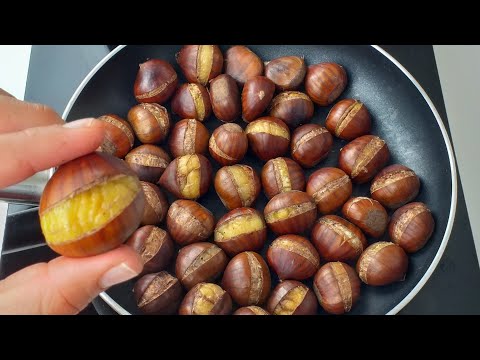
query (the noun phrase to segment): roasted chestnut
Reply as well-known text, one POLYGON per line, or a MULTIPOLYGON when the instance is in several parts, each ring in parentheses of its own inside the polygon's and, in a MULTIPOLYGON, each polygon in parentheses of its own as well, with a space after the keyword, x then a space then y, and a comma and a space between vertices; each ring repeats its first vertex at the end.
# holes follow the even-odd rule
POLYGON ((205 87, 199 84, 193 83, 184 84, 179 87, 172 100, 171 104, 172 112, 178 115, 182 118, 190 118, 203 121, 210 116, 212 111, 209 94, 205 87))
POLYGON ((267 311, 260 307, 256 306, 247 306, 249 307, 244 307, 240 308, 233 313, 233 315, 270 315, 267 311))
POLYGON ((98 119, 104 123, 105 131, 105 136, 103 141, 98 150, 115 156, 119 158, 124 158, 126 154, 130 151, 134 144, 134 133, 129 123, 115 114, 108 114, 99 117, 98 119))
POLYGON ((302 83, 305 77, 307 68, 303 57, 291 56, 286 56, 277 58, 266 63, 265 68, 265 76, 275 83, 275 84, 280 91, 293 90, 297 89, 302 83))
POLYGON ((332 134, 341 139, 350 141, 360 136, 368 134, 371 129, 371 119, 369 111, 363 103, 354 99, 344 99, 335 104, 330 111, 327 117, 325 126, 332 134))
POLYGON ((232 300, 228 293, 219 286, 212 283, 199 283, 192 288, 186 295, 180 306, 179 315, 229 315, 232 310, 232 300))
POLYGON ((143 103, 157 103, 162 104, 168 101, 173 94, 177 86, 178 82, 177 74, 171 64, 163 60, 157 59, 151 59, 139 65, 139 68, 134 85, 134 94, 137 101, 143 103))
POLYGON ((230 76, 226 74, 222 74, 211 80, 209 84, 209 89, 211 104, 215 117, 221 121, 226 122, 232 122, 241 116, 241 100, 238 86, 235 80, 230 76))
POLYGON ((326 128, 316 124, 306 124, 296 129, 292 135, 291 148, 291 152, 292 158, 304 167, 309 168, 314 166, 327 157, 333 145, 333 138, 326 128))
POLYGON ((141 225, 153 225, 161 223, 164 219, 168 210, 168 202, 166 197, 160 189, 156 185, 146 182, 141 181, 142 187, 145 197, 145 207, 142 218, 141 225))
POLYGON ((241 94, 242 106, 242 117, 245 122, 249 123, 261 116, 267 109, 273 97, 275 90, 275 84, 270 80, 263 76, 256 76, 251 78, 246 82, 241 94))
POLYGON ((314 293, 305 285, 300 282, 293 280, 285 280, 277 285, 272 292, 268 301, 267 306, 268 311, 273 315, 314 315, 317 313, 318 303, 314 293))
POLYGON ((327 62, 325 63, 316 64, 308 67, 305 79, 305 88, 308 95, 314 102, 321 106, 328 106, 336 100, 345 89, 348 81, 346 71, 341 65, 335 63, 327 62))
POLYGON ((237 45, 229 48, 225 54, 225 73, 229 75, 236 80, 242 87, 248 79, 258 75, 262 75, 264 68, 262 60, 253 52, 245 46, 237 45))
POLYGON ((149 182, 156 183, 167 167, 171 160, 169 155, 161 148, 154 145, 146 144, 133 149, 125 156, 125 161, 136 174, 140 180, 149 182))
POLYGON ((169 138, 169 147, 170 151, 174 157, 178 157, 191 154, 202 154, 207 151, 209 135, 207 128, 200 122, 194 119, 183 119, 177 123, 173 129, 169 138))
POLYGON ((270 108, 269 115, 280 119, 293 129, 301 124, 302 124, 310 121, 313 116, 314 110, 314 105, 310 98, 304 93, 297 91, 288 91, 278 94, 272 101, 270 108))
POLYGON ((218 46, 214 45, 185 45, 176 55, 176 60, 188 82, 201 84, 201 85, 206 86, 209 80, 217 76, 221 73, 223 66, 223 56, 218 46))
POLYGON ((209 150, 210 154, 219 164, 224 166, 235 164, 242 160, 246 153, 248 148, 248 140, 246 134, 240 126, 232 123, 224 124, 215 129, 209 141, 209 150))
POLYGON ((286 124, 282 121, 273 117, 262 117, 248 124, 245 130, 248 138, 249 144, 254 154, 261 160, 266 161, 284 155, 288 149, 290 141, 290 132, 286 124))
POLYGON ((385 232, 388 222, 388 215, 385 209, 378 201, 365 197, 354 197, 345 203, 342 209, 342 214, 351 222, 357 226, 368 235, 377 238, 381 236, 385 232))
POLYGON ((170 118, 166 108, 156 103, 145 103, 136 105, 129 110, 127 117, 138 139, 145 144, 153 144, 162 142, 168 135, 170 128, 170 118))
POLYGON ((274 196, 280 193, 294 190, 305 191, 305 177, 302 168, 294 161, 288 158, 279 157, 279 158, 272 159, 267 162, 262 169, 261 178, 262 186, 266 196, 270 199, 274 196))

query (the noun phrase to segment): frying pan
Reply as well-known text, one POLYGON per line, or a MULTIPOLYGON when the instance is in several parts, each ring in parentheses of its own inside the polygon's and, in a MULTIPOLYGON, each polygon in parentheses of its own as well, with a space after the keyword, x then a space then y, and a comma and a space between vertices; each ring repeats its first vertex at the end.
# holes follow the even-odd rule
MULTIPOLYGON (((251 49, 265 61, 287 55, 304 56, 308 65, 328 61, 340 63, 346 69, 349 80, 348 86, 340 98, 356 98, 364 102, 370 111, 373 121, 372 133, 386 140, 391 152, 390 164, 399 163, 412 168, 421 179, 421 192, 415 201, 421 201, 429 205, 436 222, 436 228, 430 240, 422 250, 410 256, 410 263, 405 281, 382 287, 362 286, 361 298, 349 314, 396 314, 418 293, 428 280, 440 260, 449 239, 455 215, 457 194, 456 169, 452 147, 443 123, 431 100, 411 74, 391 56, 378 46, 290 45, 248 45, 251 49)), ((181 81, 185 82, 175 61, 175 55, 182 45, 154 45, 148 46, 119 46, 98 63, 82 82, 68 104, 63 116, 66 121, 109 113, 115 113, 125 118, 129 108, 136 104, 133 94, 133 85, 139 64, 150 58, 160 58, 168 61, 175 66, 181 81)), ((134 281, 129 282, 113 287, 99 296, 118 314, 139 314, 132 293, 134 281)), ((200 203, 212 211, 218 220, 226 211, 211 185, 208 193, 199 199, 200 203)), ((306 177, 319 167, 337 166, 339 150, 347 143, 336 139, 335 144, 328 158, 313 169, 306 171, 306 177)), ((331 107, 316 107, 313 123, 323 124, 331 107)), ((242 163, 250 164, 259 174, 263 163, 249 153, 242 163)), ((354 186, 353 196, 369 196, 369 184, 354 186)), ((211 133, 221 122, 212 116, 205 124, 211 133)), ((254 206, 262 212, 267 200, 262 193, 254 206)), ((270 233, 263 254, 274 236, 270 233)), ((220 167, 212 161, 214 172, 220 167)), ((278 280, 272 272, 272 278, 274 285, 278 280)), ((223 51, 229 46, 221 46, 223 51)), ((319 313, 325 314, 320 308, 319 313)))

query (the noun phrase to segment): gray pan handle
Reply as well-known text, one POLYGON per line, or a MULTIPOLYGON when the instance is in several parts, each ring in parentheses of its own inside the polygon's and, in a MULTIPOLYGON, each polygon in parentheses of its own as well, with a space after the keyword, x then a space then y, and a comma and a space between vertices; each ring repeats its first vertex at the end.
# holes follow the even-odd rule
POLYGON ((53 174, 54 169, 49 169, 51 170, 42 171, 27 179, 22 182, 0 190, 0 201, 4 201, 10 203, 17 203, 34 205, 38 205, 40 200, 41 195, 47 182, 53 174))

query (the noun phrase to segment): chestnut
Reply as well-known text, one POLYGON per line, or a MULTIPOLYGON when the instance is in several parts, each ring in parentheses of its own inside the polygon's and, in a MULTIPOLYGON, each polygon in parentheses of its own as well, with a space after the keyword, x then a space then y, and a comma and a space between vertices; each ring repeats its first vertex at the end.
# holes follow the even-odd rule
POLYGON ((230 256, 234 256, 239 253, 245 251, 258 251, 262 249, 265 243, 267 235, 266 225, 262 216, 257 210, 250 208, 237 208, 222 216, 218 222, 214 231, 214 242, 230 256))
POLYGON ((399 246, 391 242, 378 242, 369 246, 361 255, 356 265, 357 271, 361 280, 366 284, 374 286, 381 286, 404 280, 408 266, 408 257, 403 249, 399 246))
POLYGON ((200 283, 196 285, 187 293, 180 306, 179 315, 229 315, 232 310, 232 301, 230 295, 219 286, 212 283, 200 283))
POLYGON ((112 250, 124 242, 137 229, 140 224, 145 204, 145 199, 141 184, 133 171, 121 160, 109 154, 96 152, 78 158, 61 165, 47 183, 41 197, 39 207, 39 216, 41 228, 47 244, 50 248, 59 254, 70 257, 83 257, 96 255, 112 250))
POLYGON ((316 315, 318 307, 318 303, 315 295, 312 290, 302 283, 294 280, 285 280, 278 284, 274 289, 271 294, 267 304, 267 310, 273 315, 316 315))
POLYGON ((267 265, 263 259, 258 253, 247 251, 236 255, 228 264, 224 272, 222 282, 222 286, 230 295, 235 302, 240 306, 257 305, 261 305, 267 300, 271 287, 271 279, 269 270, 267 265))
POLYGON ((275 83, 276 87, 281 91, 294 90, 300 87, 305 77, 307 68, 303 58, 295 56, 285 56, 277 58, 266 63, 265 68, 265 76, 275 83))
POLYGON ((414 202, 404 206, 395 211, 389 225, 389 235, 392 241, 403 248, 407 253, 413 253, 423 248, 433 233, 435 226, 435 222, 430 210, 424 203, 418 202, 414 202))
POLYGON ((355 197, 348 200, 342 207, 342 213, 344 217, 357 226, 368 235, 377 238, 384 234, 388 223, 388 215, 385 209, 378 201, 365 197, 355 197))
POLYGON ((180 246, 184 246, 190 244, 207 240, 212 235, 215 225, 215 219, 212 213, 207 209, 195 201, 185 200, 177 200, 171 204, 167 214, 167 218, 166 222, 168 231, 172 237, 180 246))
POLYGON ((302 168, 294 161, 288 158, 280 157, 268 161, 262 168, 261 178, 262 186, 266 196, 270 199, 274 196, 280 193, 294 190, 305 191, 305 177, 302 168))
POLYGON ((131 150, 125 157, 125 161, 128 165, 136 174, 140 180, 149 182, 156 183, 167 167, 171 160, 169 155, 161 148, 155 145, 145 144, 131 150))
POLYGON ((278 94, 272 101, 270 107, 269 115, 280 119, 293 129, 303 123, 309 122, 313 116, 314 110, 314 105, 310 98, 304 93, 297 91, 288 91, 278 94))
POLYGON ((328 261, 340 261, 347 262, 356 260, 367 246, 367 240, 359 228, 341 217, 334 215, 327 215, 318 219, 313 228, 311 234, 311 240, 313 244, 322 258, 328 261))
POLYGON ((214 244, 206 242, 199 242, 188 245, 180 250, 177 256, 175 270, 176 276, 185 288, 189 290, 198 283, 212 281, 218 278, 224 270, 228 262, 228 259, 223 250, 214 244))
POLYGON ((176 313, 182 299, 183 292, 180 284, 178 280, 165 271, 160 271, 162 272, 145 275, 138 280, 134 286, 134 295, 138 307, 143 313, 151 315, 171 315, 176 313))
POLYGON ((223 74, 216 77, 210 81, 209 86, 210 99, 214 115, 218 119, 223 122, 232 122, 239 118, 241 114, 241 100, 238 86, 235 80, 230 76, 226 74, 223 74))
POLYGON ((290 139, 290 132, 286 124, 282 121, 276 118, 267 116, 269 117, 262 117, 248 124, 245 131, 247 135, 250 147, 256 156, 263 161, 267 161, 273 158, 284 155, 288 150, 290 139))
POLYGON ((167 232, 160 228, 150 225, 146 225, 136 230, 127 241, 126 244, 134 249, 141 256, 144 266, 142 274, 152 273, 164 270, 168 266, 174 255, 174 244, 167 232))
POLYGON ((328 106, 336 100, 345 89, 348 81, 346 71, 341 65, 330 62, 323 63, 312 65, 308 67, 305 79, 305 88, 308 95, 315 103, 321 106, 328 106))
POLYGON ((403 165, 394 164, 386 167, 377 174, 373 180, 370 189, 372 198, 378 201, 383 205, 391 209, 395 209, 408 203, 415 199, 419 192, 420 186, 420 180, 413 170, 403 165))
POLYGON ((210 116, 212 111, 209 94, 204 86, 194 83, 187 84, 184 84, 179 87, 171 102, 171 108, 173 113, 178 115, 182 118, 192 118, 201 121, 203 121, 210 116))
POLYGON ((290 234, 301 234, 309 231, 315 221, 317 213, 316 205, 308 194, 300 191, 292 190, 292 191, 281 193, 273 197, 267 204, 264 209, 265 220, 269 228, 277 235, 290 234))
POLYGON ((166 108, 156 103, 145 103, 136 105, 129 110, 127 117, 138 139, 145 144, 153 144, 162 142, 167 138, 170 128, 170 118, 166 108))
POLYGON ((251 78, 246 82, 241 94, 242 112, 242 117, 245 122, 249 123, 261 116, 267 109, 273 97, 275 90, 275 84, 270 80, 263 76, 256 76, 251 78))
POLYGON ((278 276, 280 280, 290 279, 297 280, 303 280, 312 277, 319 268, 320 262, 319 256, 313 245, 304 237, 296 235, 284 235, 275 239, 268 248, 267 255, 267 261, 269 265, 275 272, 278 276))
POLYGON ((209 160, 201 154, 195 154, 191 155, 186 155, 176 158, 170 163, 161 177, 158 183, 175 196, 183 199, 196 200, 207 192, 211 182, 212 169, 209 160))
POLYGON ((270 315, 267 311, 260 307, 256 306, 248 306, 246 307, 242 307, 236 310, 233 314, 234 315, 270 315))
POLYGON ((134 94, 137 101, 143 103, 157 103, 162 104, 168 101, 173 94, 177 86, 178 82, 177 74, 171 64, 163 60, 157 59, 151 59, 139 65, 139 68, 134 85, 134 94))
POLYGON ((371 119, 369 111, 363 103, 354 99, 344 99, 334 105, 327 116, 325 126, 332 134, 341 139, 350 141, 360 136, 368 134, 371 129, 371 119))
POLYGON ((103 142, 99 147, 99 151, 111 154, 119 158, 124 158, 126 154, 130 151, 134 144, 134 140, 135 140, 133 131, 129 123, 115 114, 108 114, 99 117, 98 119, 104 123, 105 131, 105 136, 103 142))
POLYGON ((215 129, 209 141, 209 150, 210 154, 219 164, 224 166, 235 164, 242 160, 246 153, 248 148, 248 140, 246 135, 242 128, 238 124, 228 123, 229 124, 224 124, 215 129))
POLYGON ((314 291, 321 306, 326 312, 339 315, 350 311, 357 302, 360 296, 361 282, 355 270, 350 266, 341 262, 329 262, 321 267, 315 276, 313 284, 314 291))
POLYGON ((245 46, 237 45, 228 49, 225 54, 225 73, 229 75, 236 80, 242 87, 248 79, 258 75, 262 75, 264 68, 262 60, 253 52, 245 46))
POLYGON ((322 168, 312 173, 307 182, 306 191, 313 199, 317 206, 318 211, 322 214, 329 214, 334 212, 342 206, 352 194, 352 183, 348 175, 341 169, 330 167, 322 168))
POLYGON ((221 51, 217 45, 185 45, 176 55, 176 60, 188 82, 201 84, 201 85, 206 86, 209 80, 217 76, 221 73, 223 66, 223 56, 221 51))
POLYGON ((385 166, 389 159, 390 155, 388 147, 385 141, 376 136, 370 135, 365 135, 355 139, 340 150, 339 159, 339 167, 350 176, 353 182, 361 184, 370 180, 385 166))
POLYGON ((155 185, 151 183, 141 181, 142 188, 145 196, 145 207, 142 218, 141 225, 153 225, 161 223, 164 219, 168 210, 168 202, 166 197, 162 191, 155 185))
POLYGON ((193 154, 202 154, 206 152, 208 146, 209 132, 205 126, 200 122, 194 119, 184 119, 176 123, 176 124, 172 130, 168 143, 171 154, 176 158, 181 156, 193 154))
POLYGON ((214 186, 217 194, 226 208, 230 210, 241 207, 248 207, 254 203, 260 193, 261 187, 259 178, 255 171, 252 167, 245 165, 233 165, 231 166, 226 166, 219 169, 215 177, 214 186))
POLYGON ((311 168, 327 157, 333 145, 333 138, 326 128, 316 124, 306 124, 296 129, 292 135, 291 148, 291 152, 292 158, 305 168, 311 168))

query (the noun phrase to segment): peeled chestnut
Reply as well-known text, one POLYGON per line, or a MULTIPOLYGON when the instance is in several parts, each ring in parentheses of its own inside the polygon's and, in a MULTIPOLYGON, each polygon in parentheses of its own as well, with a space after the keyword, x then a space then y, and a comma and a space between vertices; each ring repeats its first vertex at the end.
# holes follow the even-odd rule
POLYGON ((317 313, 318 303, 315 295, 312 290, 302 283, 294 280, 285 280, 277 285, 272 292, 268 301, 267 306, 268 311, 273 315, 314 315, 317 313))
POLYGON ((280 119, 293 129, 303 123, 309 122, 313 116, 314 110, 314 105, 310 98, 304 93, 297 91, 289 91, 281 93, 274 98, 270 106, 270 111, 269 115, 280 119))
POLYGON ((210 100, 215 117, 221 121, 226 122, 232 122, 241 116, 241 100, 238 86, 235 80, 230 76, 226 74, 223 74, 216 77, 210 81, 209 86, 210 100))
POLYGON ((311 240, 313 244, 322 258, 328 261, 342 261, 347 262, 356 260, 367 246, 367 240, 359 228, 341 217, 334 215, 326 215, 318 220, 313 227, 311 235, 311 240))
POLYGON ((303 58, 295 56, 283 56, 285 57, 280 57, 266 63, 265 68, 265 76, 275 83, 275 84, 280 91, 293 90, 297 89, 302 83, 305 77, 307 68, 303 58))
POLYGON ((171 64, 165 61, 157 59, 150 59, 144 63, 140 64, 134 85, 134 94, 137 101, 143 103, 157 103, 162 104, 168 101, 173 94, 177 86, 178 82, 177 74, 171 64))
POLYGON ((47 244, 53 250, 59 254, 70 257, 83 257, 96 255, 112 250, 124 242, 137 229, 140 224, 145 204, 145 199, 140 182, 134 172, 121 160, 109 154, 96 152, 78 158, 61 165, 47 183, 40 200, 39 209, 40 225, 47 244))
POLYGON ((265 243, 267 235, 266 225, 262 216, 257 210, 250 208, 237 208, 222 216, 218 222, 214 231, 214 242, 230 256, 234 256, 241 252, 248 251, 258 251, 262 249, 265 243))
POLYGON ((333 138, 326 128, 316 124, 306 124, 296 129, 292 135, 291 148, 291 152, 292 158, 304 167, 309 168, 314 166, 327 157, 333 145, 333 138))
POLYGON ((152 144, 162 142, 168 135, 170 127, 170 118, 166 108, 156 103, 145 103, 136 105, 129 110, 128 115, 128 120, 132 126, 135 133, 140 141, 145 144, 152 144))
POLYGON ((184 119, 176 123, 169 138, 169 147, 170 151, 174 157, 178 157, 191 154, 202 154, 207 151, 209 134, 207 128, 200 122, 194 119, 184 119))
POLYGON ((276 273, 280 280, 290 279, 297 280, 303 280, 309 278, 314 275, 319 268, 320 262, 319 256, 315 248, 306 238, 296 235, 284 235, 275 239, 268 248, 267 255, 267 261, 270 266, 276 273))
POLYGON ((332 134, 341 139, 350 141, 360 136, 368 134, 371 129, 371 119, 369 111, 363 103, 354 99, 344 99, 335 104, 330 111, 326 119, 326 127, 332 134))
POLYGON ((171 104, 172 112, 178 115, 182 118, 190 118, 203 121, 210 116, 212 111, 209 94, 205 87, 199 84, 193 83, 184 84, 179 87, 172 100, 171 104))
POLYGON ((274 196, 280 193, 294 190, 305 191, 305 177, 302 168, 294 161, 288 158, 280 157, 268 161, 262 168, 261 178, 262 186, 267 197, 270 199, 274 196))
POLYGON ((342 206, 352 194, 352 183, 348 175, 342 170, 337 168, 325 167, 327 168, 322 168, 312 173, 307 182, 306 191, 313 199, 317 206, 318 211, 322 214, 329 214, 334 212, 342 206))
POLYGON ((308 95, 314 102, 321 106, 328 106, 336 100, 345 89, 348 81, 345 69, 339 64, 328 62, 317 64, 308 67, 305 79, 305 88, 308 95))
POLYGON ((275 84, 270 80, 263 76, 256 76, 251 78, 246 82, 241 94, 242 106, 242 117, 245 122, 251 122, 261 116, 267 109, 273 97, 275 90, 275 84))
POLYGON ((232 310, 232 301, 230 295, 219 286, 212 283, 199 283, 192 288, 186 295, 180 306, 179 315, 229 315, 232 310))
POLYGON ((128 122, 116 115, 112 114, 108 114, 99 117, 98 119, 104 123, 105 129, 105 136, 103 142, 100 146, 99 151, 111 154, 119 158, 124 158, 126 154, 130 151, 134 144, 134 134, 132 129, 128 122))
POLYGON ((249 306, 247 307, 242 307, 237 310, 232 314, 234 315, 270 315, 267 311, 260 307, 256 306, 249 306))
POLYGON ((154 145, 146 144, 133 149, 125 156, 125 161, 136 174, 140 180, 149 182, 156 183, 167 167, 170 162, 170 156, 161 148, 154 145))
POLYGON ((171 204, 167 214, 167 219, 166 221, 168 230, 173 239, 181 246, 183 246, 197 242, 205 241, 212 235, 215 225, 215 219, 212 213, 207 209, 195 201, 185 200, 177 200, 171 204))
POLYGON ((223 56, 218 46, 214 45, 185 45, 176 55, 176 60, 188 82, 201 84, 201 85, 206 86, 209 80, 217 76, 221 73, 223 66, 223 56))
POLYGON ((175 272, 177 277, 184 287, 188 290, 197 284, 203 282, 209 282, 214 280, 219 277, 224 270, 228 262, 228 259, 223 250, 214 244, 206 242, 200 242, 186 246, 179 251, 176 261, 175 272))
POLYGON ((166 197, 160 189, 156 185, 146 182, 141 181, 143 191, 144 191, 146 201, 142 219, 141 224, 144 225, 153 225, 161 223, 164 219, 166 215, 168 208, 168 202, 166 197))
POLYGON ((370 180, 385 166, 389 159, 390 155, 388 147, 385 141, 376 136, 370 135, 365 135, 355 139, 340 150, 339 159, 339 167, 350 176, 353 182, 361 184, 370 180))
POLYGON ((266 300, 270 292, 271 286, 271 279, 269 270, 267 265, 263 259, 258 253, 247 251, 236 255, 228 264, 225 270, 222 281, 222 286, 230 295, 235 302, 240 306, 257 305, 263 304, 266 300))
POLYGON ((424 247, 424 246, 430 238, 435 228, 435 222, 430 210, 424 203, 419 202, 415 202, 403 206, 394 212, 389 227, 389 234, 392 241, 403 248, 407 253, 413 253, 424 247))
POLYGON ((391 209, 395 209, 406 204, 414 199, 418 194, 420 187, 420 180, 413 170, 403 165, 394 164, 384 168, 375 177, 372 182, 370 190, 373 198, 385 206, 391 209))
POLYGON ((158 183, 175 196, 183 199, 196 200, 207 192, 211 182, 211 177, 212 169, 209 160, 200 154, 195 154, 191 155, 186 155, 176 158, 170 163, 161 177, 158 183))
POLYGON ((225 73, 229 75, 237 81, 241 85, 245 84, 246 81, 255 76, 262 75, 264 68, 262 60, 253 52, 245 46, 237 45, 229 48, 225 54, 225 73))
POLYGON ((262 117, 248 124, 245 130, 248 138, 249 144, 254 154, 263 161, 267 161, 273 158, 284 155, 288 149, 290 141, 290 132, 286 124, 282 121, 273 117, 262 117))
POLYGON ((215 189, 220 199, 226 208, 230 210, 241 207, 248 207, 254 203, 260 193, 261 187, 259 178, 255 171, 252 167, 245 165, 234 165, 222 167, 216 174, 214 183, 215 189))
POLYGON ((317 213, 316 205, 308 194, 300 191, 292 190, 292 191, 281 193, 273 197, 267 204, 264 209, 265 220, 269 228, 277 235, 288 234, 301 234, 307 232, 311 227, 315 221, 317 213))
POLYGON ((237 163, 242 160, 246 153, 248 148, 248 140, 246 134, 240 126, 232 123, 224 124, 215 129, 209 141, 209 151, 212 157, 221 165, 232 165, 237 163))
POLYGON ((353 268, 346 264, 341 262, 331 262, 322 266, 315 276, 313 284, 315 293, 320 304, 326 312, 339 315, 350 311, 357 302, 360 296, 360 291, 361 285, 359 277, 353 268))
POLYGON ((357 226, 368 235, 378 239, 385 231, 388 223, 388 215, 385 209, 378 201, 365 197, 354 197, 347 201, 342 208, 342 214, 351 222, 357 226))
POLYGON ((363 252, 358 261, 356 267, 358 273, 361 280, 366 284, 374 286, 381 286, 404 280, 408 266, 408 257, 403 249, 399 246, 390 242, 378 242, 371 245, 363 252))

